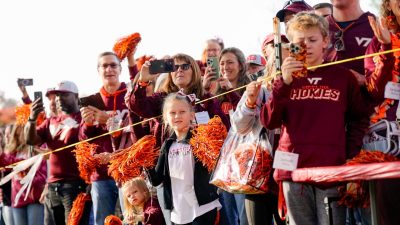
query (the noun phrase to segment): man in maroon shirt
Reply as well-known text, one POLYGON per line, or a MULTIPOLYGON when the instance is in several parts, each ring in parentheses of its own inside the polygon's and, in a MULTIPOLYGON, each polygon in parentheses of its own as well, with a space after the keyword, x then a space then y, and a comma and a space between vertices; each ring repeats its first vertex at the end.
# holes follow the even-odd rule
MULTIPOLYGON (((326 51, 326 55, 325 59, 328 61, 336 61, 351 58, 358 56, 364 55, 366 50, 374 35, 369 23, 368 16, 374 15, 368 12, 364 12, 361 8, 359 0, 331 0, 333 7, 333 14, 327 17, 326 18, 329 24, 330 41, 330 45, 326 51)), ((341 64, 343 66, 351 70, 356 77, 360 85, 365 85, 364 68, 364 64, 363 60, 356 60, 354 61, 341 64)))
MULTIPOLYGON (((78 142, 79 123, 81 122, 81 117, 78 104, 78 90, 76 85, 70 81, 61 81, 58 85, 51 93, 55 93, 61 112, 56 116, 48 118, 38 127, 36 127, 36 120, 40 112, 44 111, 42 99, 40 98, 33 102, 28 122, 25 129, 27 143, 33 145, 40 145, 46 143, 50 150, 54 150, 78 142)), ((77 164, 71 147, 67 149, 50 154, 49 163, 50 164, 48 181, 48 191, 45 201, 45 225, 65 225, 74 200, 79 193, 85 191, 86 185, 80 177, 77 164)), ((88 217, 86 215, 80 220, 86 225, 88 217)))
MULTIPOLYGON (((87 97, 88 101, 81 109, 82 117, 83 121, 80 126, 79 139, 83 140, 103 134, 128 125, 128 118, 129 112, 125 104, 124 97, 127 91, 127 87, 125 83, 120 81, 121 68, 120 61, 116 55, 112 52, 104 52, 99 55, 98 60, 98 72, 102 80, 103 85, 98 93, 87 97)), ((96 225, 103 225, 105 217, 115 213, 115 208, 118 195, 118 188, 114 180, 107 174, 107 165, 104 164, 97 168, 91 177, 92 185, 91 193, 93 205, 94 220, 96 225)), ((126 129, 122 132, 118 132, 99 138, 93 141, 99 146, 96 150, 96 157, 98 157, 105 163, 109 161, 108 157, 111 152, 128 147, 132 144, 131 133, 126 129)))

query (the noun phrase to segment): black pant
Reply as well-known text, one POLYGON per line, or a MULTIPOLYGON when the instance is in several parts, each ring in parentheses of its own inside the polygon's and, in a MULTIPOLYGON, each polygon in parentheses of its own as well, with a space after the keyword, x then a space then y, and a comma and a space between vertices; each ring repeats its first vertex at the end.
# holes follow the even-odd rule
MULTIPOLYGON (((182 224, 185 225, 215 225, 215 222, 217 214, 217 210, 216 208, 200 216, 195 218, 192 223, 182 224)), ((179 224, 171 223, 174 225, 178 225, 179 224)))
POLYGON ((278 201, 276 195, 272 193, 265 193, 267 194, 262 194, 246 195, 245 203, 245 207, 248 221, 249 225, 271 225, 274 217, 276 225, 285 225, 285 221, 281 220, 278 213, 277 205, 278 201))
MULTIPOLYGON (((86 188, 86 184, 81 181, 74 181, 70 182, 60 182, 48 183, 48 192, 45 199, 45 225, 66 225, 67 223, 68 216, 71 210, 73 202, 79 193, 85 192, 86 188)), ((90 208, 85 207, 85 210, 80 223, 85 225, 88 224, 89 216, 90 212, 90 208)))

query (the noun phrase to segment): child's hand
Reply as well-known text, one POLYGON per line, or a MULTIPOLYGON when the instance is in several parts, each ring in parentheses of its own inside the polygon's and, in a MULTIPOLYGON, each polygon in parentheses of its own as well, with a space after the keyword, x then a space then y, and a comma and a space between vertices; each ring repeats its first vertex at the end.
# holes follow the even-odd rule
POLYGON ((301 70, 303 67, 303 62, 295 60, 293 57, 287 57, 284 61, 282 65, 282 77, 285 84, 289 85, 293 81, 292 72, 301 70))

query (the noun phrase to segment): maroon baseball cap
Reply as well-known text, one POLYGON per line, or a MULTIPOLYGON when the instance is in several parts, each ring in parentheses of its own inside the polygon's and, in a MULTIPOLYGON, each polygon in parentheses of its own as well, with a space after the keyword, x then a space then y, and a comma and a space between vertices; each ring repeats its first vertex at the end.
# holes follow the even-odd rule
MULTIPOLYGON (((273 42, 274 42, 274 35, 275 34, 271 33, 267 35, 264 40, 262 44, 262 47, 266 46, 268 43, 273 42)), ((284 43, 289 43, 289 41, 285 35, 281 34, 281 41, 284 43)))
POLYGON ((276 15, 276 17, 278 17, 281 22, 284 22, 284 17, 286 12, 291 12, 294 14, 304 11, 309 11, 314 9, 303 0, 290 0, 288 1, 287 1, 283 9, 279 10, 276 15))

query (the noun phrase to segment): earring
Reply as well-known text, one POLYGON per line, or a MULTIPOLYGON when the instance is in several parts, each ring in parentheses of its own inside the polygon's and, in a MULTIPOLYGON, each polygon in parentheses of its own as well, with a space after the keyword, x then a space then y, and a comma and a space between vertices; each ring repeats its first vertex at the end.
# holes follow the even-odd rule
POLYGON ((389 30, 393 30, 397 28, 397 23, 396 18, 391 10, 390 9, 390 13, 386 18, 386 20, 387 26, 389 30))

